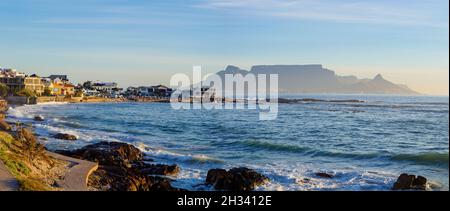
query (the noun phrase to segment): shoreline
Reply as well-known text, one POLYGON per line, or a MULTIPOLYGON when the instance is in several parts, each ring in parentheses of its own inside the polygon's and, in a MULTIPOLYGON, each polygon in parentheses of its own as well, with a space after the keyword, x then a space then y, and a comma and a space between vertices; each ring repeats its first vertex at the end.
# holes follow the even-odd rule
MULTIPOLYGON (((58 160, 70 163, 77 163, 65 171, 64 180, 54 182, 61 188, 56 191, 176 191, 189 191, 191 190, 176 188, 171 185, 173 178, 176 178, 180 171, 180 168, 178 164, 169 165, 157 163, 151 158, 146 158, 145 152, 133 145, 123 142, 110 141, 93 144, 89 144, 82 148, 69 151, 53 150, 46 153, 51 157, 58 160), (76 154, 80 150, 92 150, 96 155, 93 157, 83 157, 86 153, 76 154), (83 187, 83 181, 86 181, 87 187, 83 187), (99 149, 95 149, 98 144, 102 145, 99 149), (125 178, 116 175, 126 174, 125 178)), ((268 181, 266 177, 251 169, 241 167, 237 167, 232 169, 221 177, 236 177, 235 173, 249 175, 241 179, 244 181, 234 181, 233 184, 228 184, 215 189, 226 190, 247 191, 252 190, 268 181)), ((206 182, 198 185, 208 185, 212 186, 216 183, 215 179, 211 179, 209 170, 206 182)), ((38 140, 45 140, 52 136, 38 136, 38 140)), ((11 125, 20 125, 19 121, 11 121, 11 125)), ((34 123, 31 123, 26 126, 34 129, 34 123)), ((21 107, 26 105, 15 105, 15 107, 21 107)), ((67 142, 73 139, 66 139, 67 142)), ((61 102, 62 105, 68 103, 61 102)), ((216 180, 222 180, 226 178, 218 179, 216 180)), ((107 102, 98 102, 101 103, 109 103, 107 102)))

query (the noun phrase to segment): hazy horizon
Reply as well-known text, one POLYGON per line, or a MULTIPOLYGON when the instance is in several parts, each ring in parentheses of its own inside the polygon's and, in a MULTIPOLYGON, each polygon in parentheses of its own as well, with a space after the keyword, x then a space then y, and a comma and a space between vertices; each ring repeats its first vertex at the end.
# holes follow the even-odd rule
POLYGON ((448 1, 440 0, 421 1, 417 0, 386 1, 346 0, 337 2, 329 0, 306 1, 296 0, 226 0, 120 1, 88 0, 72 1, 39 0, 33 1, 20 0, 12 1, 0 1, 3 11, 0 15, 1 30, 0 37, 0 66, 14 68, 20 71, 44 76, 52 74, 66 74, 75 82, 90 80, 117 81, 121 86, 167 84, 174 73, 192 73, 192 65, 202 65, 205 73, 212 73, 222 70, 228 65, 234 65, 247 70, 253 65, 288 64, 320 64, 340 75, 353 75, 359 78, 372 78, 381 73, 387 80, 399 84, 403 84, 420 93, 431 95, 449 95, 448 1))

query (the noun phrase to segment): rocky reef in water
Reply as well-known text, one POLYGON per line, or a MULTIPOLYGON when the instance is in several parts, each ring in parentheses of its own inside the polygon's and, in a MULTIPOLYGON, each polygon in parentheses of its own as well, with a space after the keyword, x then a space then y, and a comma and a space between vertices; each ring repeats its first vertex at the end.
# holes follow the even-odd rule
MULTIPOLYGON (((137 148, 130 144, 115 142, 101 142, 96 144, 86 146, 80 149, 72 151, 57 151, 57 153, 76 158, 99 163, 99 168, 90 175, 88 184, 92 190, 107 191, 187 191, 172 186, 170 176, 176 176, 180 171, 180 166, 174 165, 154 164, 152 159, 146 159, 143 153, 137 148)), ((217 190, 242 191, 249 191, 254 190, 257 186, 262 185, 268 181, 268 178, 251 169, 245 168, 234 168, 228 171, 223 169, 211 169, 208 173, 205 185, 211 185, 217 190)))

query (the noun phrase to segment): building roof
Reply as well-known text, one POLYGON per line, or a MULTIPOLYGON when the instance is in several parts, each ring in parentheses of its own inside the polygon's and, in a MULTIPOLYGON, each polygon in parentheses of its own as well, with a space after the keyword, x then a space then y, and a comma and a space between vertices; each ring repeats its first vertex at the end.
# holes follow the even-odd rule
POLYGON ((47 77, 50 78, 52 80, 58 79, 58 78, 62 80, 68 80, 68 79, 67 75, 51 75, 47 77))
POLYGON ((161 89, 170 89, 166 86, 162 85, 158 85, 156 86, 152 86, 152 88, 161 89))
POLYGON ((96 82, 91 86, 117 86, 117 83, 113 82, 96 82))

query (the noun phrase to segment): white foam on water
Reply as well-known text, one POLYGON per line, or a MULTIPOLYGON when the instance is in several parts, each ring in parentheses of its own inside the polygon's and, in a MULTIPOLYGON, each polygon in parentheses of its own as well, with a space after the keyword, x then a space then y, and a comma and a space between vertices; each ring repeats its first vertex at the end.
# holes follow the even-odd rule
MULTIPOLYGON (((368 171, 356 168, 340 169, 319 169, 313 165, 307 165, 299 164, 295 166, 283 164, 250 165, 235 163, 231 164, 223 162, 219 165, 223 168, 228 169, 239 166, 243 166, 254 169, 267 177, 271 180, 266 184, 257 188, 256 191, 308 191, 331 190, 389 190, 396 179, 395 174, 379 171, 368 171), (335 176, 331 179, 321 178, 315 175, 317 172, 326 172, 335 176)), ((212 187, 204 185, 208 169, 217 167, 213 163, 193 163, 199 160, 213 161, 218 160, 204 155, 186 155, 165 150, 151 148, 143 143, 138 143, 137 147, 143 151, 157 163, 172 164, 176 164, 181 167, 181 171, 173 183, 174 187, 190 190, 212 190, 212 187)))

